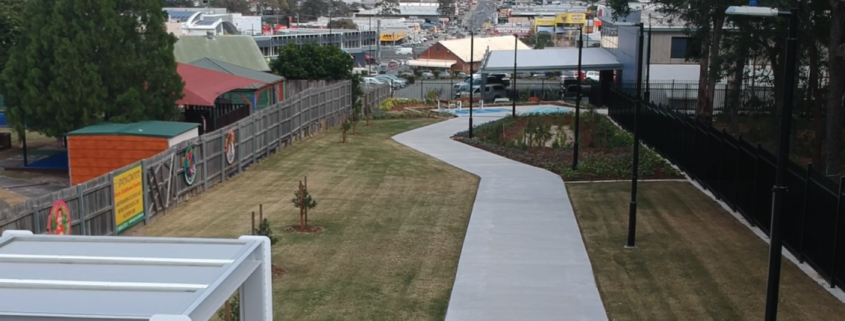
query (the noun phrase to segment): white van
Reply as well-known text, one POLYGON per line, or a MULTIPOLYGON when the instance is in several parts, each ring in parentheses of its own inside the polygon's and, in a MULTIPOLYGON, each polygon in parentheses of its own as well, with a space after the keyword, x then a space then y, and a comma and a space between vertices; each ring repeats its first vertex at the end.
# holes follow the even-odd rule
POLYGON ((352 69, 352 73, 358 75, 363 75, 365 76, 370 75, 370 70, 367 68, 360 67, 356 67, 352 69))
POLYGON ((395 54, 400 55, 412 55, 413 53, 413 49, 411 48, 403 47, 396 48, 395 53, 395 54))

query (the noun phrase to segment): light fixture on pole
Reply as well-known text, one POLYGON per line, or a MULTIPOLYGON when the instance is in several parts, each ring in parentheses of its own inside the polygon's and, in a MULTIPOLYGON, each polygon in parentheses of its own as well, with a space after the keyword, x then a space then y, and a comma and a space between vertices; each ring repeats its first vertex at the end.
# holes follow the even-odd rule
POLYGON ((781 122, 777 154, 777 162, 775 184, 772 190, 773 195, 770 234, 770 245, 768 269, 765 317, 765 321, 775 321, 777 317, 780 279, 782 260, 782 241, 780 221, 787 189, 786 178, 790 145, 789 141, 791 128, 791 122, 794 94, 796 66, 798 15, 797 9, 793 8, 789 11, 780 11, 776 8, 756 7, 756 1, 751 1, 749 6, 731 6, 724 12, 728 15, 759 17, 789 17, 789 25, 786 52, 782 103, 781 122))
POLYGON ((637 198, 639 147, 640 140, 638 130, 639 126, 638 122, 642 97, 643 67, 644 28, 644 23, 639 23, 638 49, 637 58, 637 79, 636 88, 633 132, 634 139, 633 146, 632 179, 631 198, 629 206, 629 215, 628 236, 626 248, 635 248, 636 244, 637 198))
POLYGON ((517 71, 517 62, 518 34, 515 33, 514 36, 515 41, 514 42, 514 67, 513 74, 511 78, 511 85, 513 93, 512 110, 512 116, 516 118, 516 100, 518 99, 519 95, 516 85, 517 71))
POLYGON ((473 97, 474 77, 473 73, 474 73, 473 69, 474 51, 474 33, 472 30, 470 33, 471 37, 470 50, 470 70, 469 93, 469 126, 468 135, 470 139, 473 138, 473 97))

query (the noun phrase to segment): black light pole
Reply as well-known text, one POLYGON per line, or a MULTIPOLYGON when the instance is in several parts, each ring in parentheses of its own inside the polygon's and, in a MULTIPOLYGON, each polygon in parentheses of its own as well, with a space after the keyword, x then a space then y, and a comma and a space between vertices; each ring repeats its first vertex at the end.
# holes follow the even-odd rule
POLYGON ((516 118, 516 100, 518 99, 519 95, 516 85, 517 71, 517 56, 518 34, 514 34, 515 43, 514 52, 514 67, 513 74, 511 78, 511 84, 513 92, 514 92, 514 96, 512 104, 512 116, 516 118))
POLYGON ((583 25, 579 31, 578 52, 577 83, 577 93, 575 109, 574 139, 573 150, 573 160, 572 169, 577 171, 579 148, 579 135, 580 113, 580 107, 582 91, 582 82, 581 78, 582 68, 583 34, 583 25))
POLYGON ((629 217, 628 236, 626 248, 635 248, 636 231, 637 197, 638 163, 639 144, 638 121, 642 96, 642 81, 644 34, 644 24, 639 22, 638 52, 637 55, 637 77, 636 92, 634 104, 635 104, 633 131, 634 138, 633 147, 632 179, 631 198, 629 208, 629 217))
POLYGON ((777 321, 780 279, 782 260, 782 241, 780 221, 783 210, 783 202, 787 192, 786 179, 790 143, 791 121, 795 87, 798 16, 797 8, 791 8, 789 12, 779 10, 775 8, 757 7, 755 0, 751 0, 748 6, 731 6, 724 12, 728 15, 733 15, 757 17, 789 17, 789 24, 785 63, 783 94, 782 98, 783 106, 777 153, 777 162, 775 183, 772 190, 773 194, 770 233, 770 242, 765 313, 764 321, 777 321))
POLYGON ((473 76, 474 70, 473 72, 474 38, 474 33, 472 30, 470 33, 471 37, 470 60, 470 72, 469 95, 469 128, 468 135, 470 139, 473 138, 473 114, 472 110, 473 104, 473 76))
POLYGON ((645 85, 644 100, 647 104, 651 102, 650 97, 650 60, 651 54, 652 28, 650 23, 648 31, 648 39, 645 65, 646 75, 645 85))
POLYGON ((780 225, 780 220, 783 210, 783 203, 787 191, 786 178, 790 145, 790 134, 795 80, 797 39, 797 28, 798 16, 796 8, 792 8, 789 12, 778 12, 778 16, 789 16, 789 26, 786 57, 786 68, 784 77, 783 108, 781 118, 775 186, 773 188, 773 201, 770 234, 770 246, 768 268, 767 290, 765 316, 765 321, 775 321, 777 317, 780 278, 782 261, 782 239, 780 225))

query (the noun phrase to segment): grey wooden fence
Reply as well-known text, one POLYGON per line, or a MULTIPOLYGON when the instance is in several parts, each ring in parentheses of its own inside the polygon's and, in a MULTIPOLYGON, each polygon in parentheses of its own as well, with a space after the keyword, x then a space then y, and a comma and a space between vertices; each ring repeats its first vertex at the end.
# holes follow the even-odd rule
POLYGON ((351 111, 351 84, 348 80, 327 85, 323 83, 310 85, 326 85, 321 87, 300 86, 298 93, 271 107, 258 111, 234 124, 181 143, 155 156, 135 163, 84 183, 19 204, 0 212, 0 232, 9 229, 30 230, 36 233, 45 233, 51 206, 58 200, 64 200, 71 213, 71 234, 86 235, 114 235, 119 234, 115 219, 114 176, 141 165, 144 210, 143 221, 148 224, 151 218, 175 207, 185 200, 227 180, 258 160, 281 149, 297 140, 339 124, 351 111), (188 146, 193 149, 196 173, 193 184, 186 184, 184 159, 188 146), (229 163, 225 151, 226 138, 230 130, 234 133, 236 153, 233 162, 229 163))

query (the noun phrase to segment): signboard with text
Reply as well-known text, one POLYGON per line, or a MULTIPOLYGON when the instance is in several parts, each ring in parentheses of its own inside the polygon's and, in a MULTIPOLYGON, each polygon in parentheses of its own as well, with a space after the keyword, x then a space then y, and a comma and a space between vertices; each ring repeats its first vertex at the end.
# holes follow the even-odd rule
POLYGON ((142 165, 137 166, 115 175, 113 179, 115 224, 116 227, 115 234, 118 235, 132 226, 143 220, 145 215, 143 185, 142 165))

